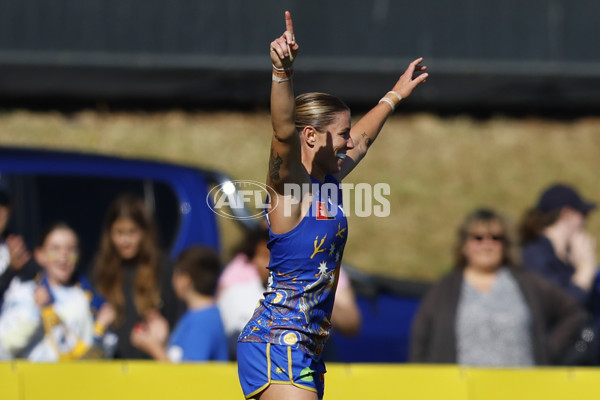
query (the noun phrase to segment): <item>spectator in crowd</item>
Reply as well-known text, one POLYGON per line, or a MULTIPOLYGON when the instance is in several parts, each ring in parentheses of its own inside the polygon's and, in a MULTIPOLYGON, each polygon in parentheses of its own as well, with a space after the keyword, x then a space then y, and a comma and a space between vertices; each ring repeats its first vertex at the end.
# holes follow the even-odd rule
POLYGON ((247 231, 243 240, 235 251, 235 256, 226 266, 219 280, 216 294, 218 307, 222 317, 229 345, 230 358, 235 359, 235 352, 237 344, 237 339, 241 331, 251 317, 258 302, 262 297, 266 287, 269 275, 268 267, 270 254, 267 245, 269 238, 268 229, 261 227, 247 231))
MULTIPOLYGON (((229 343, 231 359, 235 359, 235 351, 238 337, 241 331, 251 317, 259 301, 263 298, 263 294, 267 289, 269 278, 269 266, 270 252, 267 246, 269 239, 268 226, 262 225, 254 229, 247 231, 242 242, 235 251, 235 256, 225 268, 220 278, 217 293, 217 303, 222 316, 229 343)), ((332 324, 334 329, 347 336, 354 336, 359 332, 361 325, 361 315, 348 276, 341 268, 332 315, 332 324)))
POLYGON ((23 279, 32 279, 38 271, 38 267, 31 262, 31 255, 26 246, 21 236, 8 233, 7 228, 11 215, 13 207, 13 200, 10 192, 4 182, 0 182, 0 305, 1 307, 3 297, 13 278, 18 275, 23 279))
POLYGON ((91 301, 92 298, 81 285, 74 281, 74 273, 78 257, 78 236, 66 223, 59 222, 44 230, 35 253, 36 262, 43 268, 40 276, 35 280, 21 281, 18 277, 13 280, 7 292, 0 319, 0 345, 3 358, 27 358, 32 361, 53 361, 77 359, 87 356, 94 347, 102 347, 101 341, 107 327, 112 322, 114 315, 112 308, 107 304, 101 306, 97 314, 95 324, 91 301))
POLYGON ((173 287, 178 298, 186 303, 187 311, 177 323, 170 337, 168 337, 169 329, 167 321, 157 312, 152 312, 144 323, 135 327, 131 335, 131 341, 133 345, 150 355, 156 360, 176 362, 187 361, 228 361, 227 341, 220 314, 215 304, 214 295, 221 268, 221 264, 217 253, 210 248, 199 246, 193 246, 182 252, 176 262, 172 281, 173 287))
POLYGON ((171 270, 166 262, 162 261, 158 244, 155 223, 141 198, 127 193, 116 199, 110 206, 103 223, 99 252, 96 257, 93 273, 95 286, 98 291, 116 309, 116 318, 112 327, 118 338, 115 354, 115 358, 126 359, 146 359, 150 357, 132 345, 130 338, 134 326, 157 313, 162 313, 172 326, 179 314, 179 306, 170 284, 171 278, 171 270))
POLYGON ((523 266, 538 273, 562 288, 582 305, 588 305, 589 295, 592 289, 597 272, 597 266, 595 240, 585 229, 585 222, 589 212, 596 208, 596 204, 582 199, 578 192, 572 187, 564 184, 554 184, 544 190, 535 206, 526 212, 522 220, 520 229, 521 233, 523 266))
POLYGON ((455 253, 454 271, 433 286, 422 303, 413 323, 410 354, 410 361, 424 363, 457 363, 463 365, 490 366, 527 366, 559 363, 568 351, 586 318, 586 314, 573 299, 559 288, 537 275, 518 268, 515 259, 513 242, 506 222, 498 213, 480 208, 469 215, 459 229, 455 253))

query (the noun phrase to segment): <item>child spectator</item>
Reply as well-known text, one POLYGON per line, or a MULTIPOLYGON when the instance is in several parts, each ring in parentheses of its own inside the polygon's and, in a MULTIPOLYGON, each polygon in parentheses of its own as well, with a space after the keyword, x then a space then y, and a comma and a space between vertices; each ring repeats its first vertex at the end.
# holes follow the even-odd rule
POLYGON ((81 284, 72 282, 78 256, 78 236, 67 224, 59 222, 44 230, 35 253, 36 262, 42 267, 42 272, 36 280, 22 281, 18 278, 14 279, 7 292, 0 319, 0 344, 4 358, 27 358, 31 361, 49 362, 63 360, 78 359, 86 356, 96 343, 100 342, 106 328, 112 321, 115 313, 108 304, 101 306, 95 325, 91 307, 94 297, 89 295, 81 284))
POLYGON ((134 346, 150 355, 156 360, 176 362, 187 361, 224 361, 228 360, 227 342, 219 311, 215 305, 214 295, 221 267, 219 257, 215 251, 209 248, 198 246, 193 246, 182 252, 177 260, 172 281, 173 287, 178 298, 186 303, 188 310, 177 323, 167 342, 168 331, 168 322, 157 312, 153 312, 148 315, 145 323, 136 325, 131 335, 131 341, 134 346))

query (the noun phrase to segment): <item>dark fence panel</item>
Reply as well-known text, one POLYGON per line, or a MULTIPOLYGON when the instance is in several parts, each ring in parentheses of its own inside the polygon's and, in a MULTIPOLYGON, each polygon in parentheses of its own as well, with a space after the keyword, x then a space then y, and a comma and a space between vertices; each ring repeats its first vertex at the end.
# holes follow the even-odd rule
POLYGON ((421 0, 324 1, 308 0, 285 1, 116 0, 0 0, 0 100, 9 105, 11 99, 71 99, 93 101, 153 101, 207 104, 267 104, 270 77, 268 43, 284 29, 283 10, 291 9, 301 52, 297 64, 297 90, 318 90, 332 92, 357 105, 371 104, 385 92, 410 60, 418 56, 425 57, 432 75, 426 86, 409 101, 413 107, 436 108, 521 107, 595 110, 600 104, 600 49, 597 17, 600 13, 600 2, 556 0, 421 0))

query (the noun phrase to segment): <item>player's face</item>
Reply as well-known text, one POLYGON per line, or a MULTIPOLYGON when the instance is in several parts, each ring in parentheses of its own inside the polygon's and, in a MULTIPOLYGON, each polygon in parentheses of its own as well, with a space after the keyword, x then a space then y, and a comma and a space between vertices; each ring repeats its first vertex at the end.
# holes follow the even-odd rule
POLYGON ((78 240, 73 230, 60 228, 52 231, 45 239, 43 246, 36 251, 36 259, 41 266, 45 269, 50 283, 64 285, 68 283, 75 269, 78 258, 78 240))
POLYGON ((328 174, 334 174, 340 171, 344 159, 348 150, 354 148, 354 144, 350 135, 351 121, 350 111, 343 111, 336 114, 334 121, 327 127, 325 132, 319 132, 318 137, 321 145, 317 148, 317 153, 315 157, 321 169, 328 174))
POLYGON ((143 235, 143 231, 136 222, 129 218, 119 218, 112 225, 110 233, 111 240, 116 250, 122 259, 127 260, 133 259, 138 255, 143 235))
POLYGON ((463 252, 467 260, 467 268, 471 268, 488 271, 492 271, 500 267, 501 265, 505 243, 505 234, 499 222, 480 222, 472 225, 468 231, 468 236, 463 247, 463 252))

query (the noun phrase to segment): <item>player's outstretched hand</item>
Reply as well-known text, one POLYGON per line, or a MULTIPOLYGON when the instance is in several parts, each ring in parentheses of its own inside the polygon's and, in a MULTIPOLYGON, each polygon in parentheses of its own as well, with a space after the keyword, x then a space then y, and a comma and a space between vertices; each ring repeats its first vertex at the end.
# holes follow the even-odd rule
POLYGON ((421 64, 424 58, 420 57, 410 63, 405 72, 402 74, 392 90, 400 94, 404 98, 408 97, 412 92, 416 86, 427 80, 428 73, 424 72, 428 68, 421 64))
POLYGON ((273 65, 277 68, 290 68, 298 52, 299 46, 295 39, 292 20, 290 12, 286 10, 285 15, 285 19, 286 29, 280 37, 271 42, 270 47, 270 55, 273 65))

